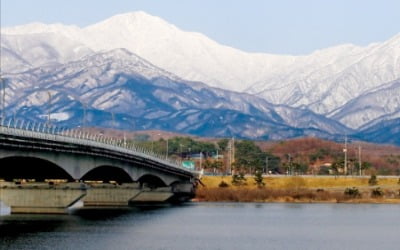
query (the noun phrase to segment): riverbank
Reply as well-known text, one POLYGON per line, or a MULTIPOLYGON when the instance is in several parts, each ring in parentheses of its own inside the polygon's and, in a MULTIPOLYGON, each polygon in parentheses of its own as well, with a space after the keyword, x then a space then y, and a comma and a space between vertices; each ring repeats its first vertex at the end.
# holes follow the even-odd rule
POLYGON ((378 178, 378 184, 371 186, 368 183, 368 178, 350 177, 339 177, 335 178, 329 177, 316 177, 312 176, 302 177, 268 177, 264 178, 265 186, 260 188, 256 186, 253 178, 248 177, 245 185, 238 186, 232 185, 230 177, 212 177, 208 176, 201 179, 204 186, 200 186, 197 191, 194 201, 215 202, 268 202, 331 203, 391 203, 400 204, 400 186, 398 183, 398 178, 378 178))

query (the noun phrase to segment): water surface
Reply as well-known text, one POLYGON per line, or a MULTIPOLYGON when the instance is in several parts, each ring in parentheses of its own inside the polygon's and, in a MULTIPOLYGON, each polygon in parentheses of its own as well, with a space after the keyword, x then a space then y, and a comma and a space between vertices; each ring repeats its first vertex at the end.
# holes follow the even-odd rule
POLYGON ((94 210, 82 211, 69 215, 8 215, 0 217, 0 249, 167 249, 303 249, 399 249, 400 243, 400 209, 400 205, 352 204, 281 204, 259 203, 190 203, 186 205, 147 209, 111 210, 94 210))

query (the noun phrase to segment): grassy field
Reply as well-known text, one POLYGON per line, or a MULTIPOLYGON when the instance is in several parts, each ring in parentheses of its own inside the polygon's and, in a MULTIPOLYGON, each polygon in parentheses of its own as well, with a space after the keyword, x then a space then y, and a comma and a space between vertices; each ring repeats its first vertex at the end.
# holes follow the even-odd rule
MULTIPOLYGON (((296 187, 316 189, 319 188, 335 188, 358 187, 369 187, 368 181, 369 177, 362 178, 349 176, 345 177, 341 176, 340 177, 322 176, 282 176, 276 177, 273 176, 269 177, 264 177, 264 182, 268 188, 274 189, 291 188, 296 187)), ((201 180, 205 187, 209 188, 218 187, 222 180, 232 186, 231 183, 232 178, 229 176, 222 177, 220 176, 204 176, 201 180)), ((400 186, 398 183, 399 179, 397 177, 393 178, 378 178, 378 186, 387 186, 396 187, 400 188, 400 186)), ((246 187, 251 188, 257 188, 253 177, 248 177, 246 187)))
POLYGON ((377 203, 400 203, 400 187, 398 178, 378 178, 378 184, 371 187, 368 183, 369 177, 362 178, 354 177, 342 177, 301 176, 273 176, 264 178, 265 187, 261 188, 257 187, 253 178, 248 176, 246 185, 238 186, 232 185, 230 176, 204 176, 201 180, 204 186, 200 186, 197 192, 197 200, 204 201, 224 201, 265 202, 336 202, 377 203), (356 194, 345 194, 345 189, 351 189, 356 190, 356 194), (219 187, 219 184, 223 181, 228 184, 228 187, 219 187))

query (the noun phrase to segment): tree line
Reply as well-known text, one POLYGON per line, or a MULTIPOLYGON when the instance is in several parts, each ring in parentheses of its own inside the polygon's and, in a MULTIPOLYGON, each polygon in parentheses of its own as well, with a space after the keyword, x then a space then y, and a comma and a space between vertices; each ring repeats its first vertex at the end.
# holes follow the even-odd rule
MULTIPOLYGON (((149 135, 140 135, 131 139, 132 142, 141 147, 159 154, 174 158, 193 161, 198 169, 202 168, 206 173, 213 174, 232 175, 281 174, 296 175, 305 174, 338 175, 343 174, 344 164, 344 158, 341 148, 334 148, 323 145, 310 145, 310 150, 305 153, 299 153, 295 147, 285 153, 275 153, 274 151, 279 151, 279 147, 284 147, 285 143, 277 144, 278 150, 271 148, 268 150, 263 150, 258 146, 256 142, 248 140, 234 140, 226 138, 214 140, 196 140, 190 137, 182 137, 178 136, 167 139, 163 138, 156 140, 151 140, 149 135), (331 165, 322 165, 323 162, 329 162, 331 165), (314 169, 312 166, 318 166, 314 169)), ((349 157, 347 160, 348 175, 358 175, 360 170, 360 163, 356 157, 349 157)), ((371 163, 366 161, 361 161, 361 168, 362 174, 369 175, 375 171, 371 163)), ((400 161, 400 157, 391 156, 388 160, 395 163, 400 161)), ((386 170, 385 174, 400 174, 395 170, 386 170)))

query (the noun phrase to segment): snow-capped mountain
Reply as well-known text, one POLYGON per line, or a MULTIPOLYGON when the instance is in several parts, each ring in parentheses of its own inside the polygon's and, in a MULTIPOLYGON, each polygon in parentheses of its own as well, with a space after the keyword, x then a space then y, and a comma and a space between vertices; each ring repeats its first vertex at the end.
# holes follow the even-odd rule
MULTIPOLYGON (((160 114, 175 115, 177 125, 179 119, 190 119, 193 115, 185 109, 190 107, 206 120, 209 114, 216 114, 222 110, 229 110, 254 117, 264 117, 269 122, 303 130, 309 127, 327 134, 349 132, 346 126, 359 130, 374 126, 384 120, 388 121, 399 117, 400 100, 396 96, 398 85, 391 87, 387 84, 400 79, 400 34, 386 41, 363 47, 348 44, 320 50, 305 56, 274 55, 262 53, 248 53, 218 43, 199 33, 184 31, 160 18, 141 12, 135 12, 114 16, 101 22, 82 28, 60 24, 45 24, 37 23, 1 29, 1 75, 11 81, 15 89, 34 88, 26 101, 19 102, 19 107, 43 103, 49 94, 34 93, 39 87, 51 91, 62 87, 73 95, 80 96, 80 100, 67 107, 79 107, 79 102, 83 102, 97 112, 126 112, 131 105, 153 107, 150 120, 161 119, 160 114), (124 86, 134 78, 156 88, 157 97, 144 100, 134 88, 124 86), (186 99, 187 95, 172 86, 189 86, 188 93, 196 93, 191 100, 186 99), (202 114, 205 109, 219 110, 202 114), (171 88, 168 92, 163 88, 166 83, 171 88), (222 95, 226 99, 223 103, 218 97, 222 95), (248 94, 233 93, 229 91, 237 91, 248 94)), ((251 137, 261 136, 265 131, 256 129, 255 125, 247 132, 240 130, 243 135, 251 137)), ((50 94, 56 103, 57 98, 73 101, 70 97, 55 92, 50 94)), ((20 98, 25 91, 6 94, 9 98, 20 98)), ((144 109, 137 113, 144 115, 148 110, 144 109)), ((59 117, 71 117, 64 114, 59 117)))
POLYGON ((36 34, 13 35, 1 35, 1 72, 20 72, 32 68, 44 65, 65 63, 69 61, 78 59, 93 52, 92 50, 76 41, 71 40, 66 37, 56 33, 34 33, 36 34))
POLYGON ((120 48, 125 48, 158 66, 185 79, 204 82, 212 86, 239 91, 256 81, 263 79, 263 75, 279 65, 285 68, 291 61, 291 57, 246 53, 230 47, 221 45, 199 33, 183 31, 161 19, 139 11, 125 14, 117 15, 96 24, 80 29, 73 26, 53 25, 47 25, 38 23, 28 25, 2 29, 2 33, 8 35, 18 35, 52 33, 58 34, 83 44, 96 51, 120 48))
POLYGON ((275 111, 276 107, 259 97, 210 87, 202 83, 186 81, 150 63, 125 49, 116 49, 106 52, 93 54, 65 64, 50 65, 32 69, 21 73, 12 73, 4 75, 7 82, 7 99, 8 113, 31 118, 33 120, 45 120, 49 114, 52 119, 65 124, 84 125, 116 126, 127 129, 166 129, 172 131, 192 133, 202 135, 229 136, 278 139, 306 135, 316 135, 326 137, 351 131, 341 124, 307 110, 300 110, 280 105, 279 110, 282 115, 275 111), (292 118, 297 120, 296 126, 289 125, 292 118), (89 116, 83 121, 84 108, 89 116))
POLYGON ((400 34, 386 42, 379 44, 373 44, 364 48, 357 47, 349 45, 318 51, 310 55, 303 58, 299 58, 299 62, 288 70, 275 76, 268 76, 265 80, 258 83, 249 88, 248 92, 261 96, 274 103, 284 103, 296 107, 304 106, 313 110, 318 113, 326 114, 343 105, 349 101, 359 96, 374 90, 383 84, 400 78, 400 34))
MULTIPOLYGON (((372 44, 366 47, 359 47, 352 45, 343 45, 318 51, 306 56, 287 56, 256 53, 247 53, 227 46, 221 45, 199 33, 183 31, 160 18, 141 12, 134 12, 114 16, 106 20, 81 29, 73 26, 33 24, 11 28, 2 28, 2 34, 11 35, 56 34, 76 43, 84 45, 95 51, 125 48, 158 66, 183 78, 188 80, 204 82, 211 86, 238 91, 243 91, 260 96, 275 104, 284 104, 296 107, 307 107, 321 114, 326 114, 338 108, 354 98, 382 84, 400 78, 400 34, 385 42, 372 44)), ((63 42, 58 46, 66 46, 63 42)))
POLYGON ((369 92, 354 99, 333 112, 329 116, 335 120, 342 122, 343 124, 347 124, 351 127, 355 129, 361 128, 362 129, 372 126, 383 120, 388 120, 400 118, 400 79, 383 85, 376 90, 369 92))

